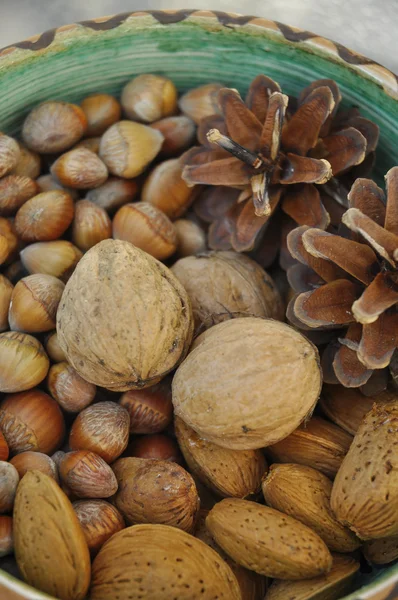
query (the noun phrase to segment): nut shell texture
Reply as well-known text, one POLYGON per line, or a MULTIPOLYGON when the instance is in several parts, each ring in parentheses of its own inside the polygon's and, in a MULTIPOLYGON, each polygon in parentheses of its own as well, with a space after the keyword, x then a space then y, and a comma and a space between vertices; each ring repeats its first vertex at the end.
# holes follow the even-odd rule
POLYGON ((192 338, 192 320, 190 303, 184 288, 167 268, 144 252, 127 242, 115 240, 105 240, 88 251, 81 260, 66 286, 57 315, 57 328, 59 343, 71 364, 84 379, 111 390, 121 391, 148 386, 171 370, 184 358, 192 338))
POLYGON ((215 551, 199 540, 180 530, 163 525, 150 524, 130 527, 114 535, 103 547, 94 561, 91 594, 91 600, 109 600, 117 597, 121 600, 137 599, 141 596, 147 600, 168 600, 175 598, 182 600, 242 600, 238 584, 231 570, 215 551))
POLYGON ((173 380, 172 390, 175 413, 202 437, 223 447, 237 449, 251 449, 264 447, 286 437, 311 413, 318 398, 321 385, 321 377, 317 349, 299 333, 285 324, 271 320, 248 317, 230 320, 212 327, 197 338, 191 352, 178 369, 173 380))

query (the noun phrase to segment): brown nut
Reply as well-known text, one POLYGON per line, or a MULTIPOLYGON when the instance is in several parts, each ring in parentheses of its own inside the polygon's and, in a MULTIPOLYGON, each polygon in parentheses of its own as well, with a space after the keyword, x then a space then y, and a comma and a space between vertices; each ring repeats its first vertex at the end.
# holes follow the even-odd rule
POLYGON ((81 107, 85 114, 88 126, 87 125, 86 136, 100 136, 113 124, 120 120, 121 114, 121 106, 117 99, 110 95, 106 94, 94 94, 87 97, 81 102, 81 107))
POLYGON ((258 573, 274 578, 295 580, 313 577, 329 572, 332 566, 332 558, 325 544, 315 532, 295 519, 271 508, 252 502, 235 498, 227 498, 215 505, 206 517, 206 526, 218 545, 236 562, 242 566, 258 573))
POLYGON ((25 475, 18 488, 14 511, 14 538, 16 561, 25 581, 36 588, 64 600, 83 600, 86 596, 90 581, 90 557, 86 541, 72 506, 67 497, 53 479, 38 471, 31 471, 25 475))
POLYGON ((1 430, 0 431, 0 461, 7 461, 9 456, 9 450, 7 442, 1 430))
POLYGON ((117 240, 105 240, 89 250, 82 259, 66 288, 57 315, 58 340, 70 363, 84 379, 112 391, 125 391, 129 389, 147 387, 157 382, 176 366, 185 356, 192 338, 192 326, 190 306, 184 289, 168 269, 149 255, 128 243, 117 240), (149 311, 147 297, 151 297, 151 307, 149 311), (103 328, 106 313, 106 336, 103 328))
POLYGON ((55 190, 38 194, 26 202, 18 211, 15 218, 15 228, 18 235, 24 242, 46 241, 55 240, 62 236, 73 220, 74 210, 74 204, 72 198, 67 192, 55 190))
POLYGON ((261 481, 263 476, 267 471, 267 464, 261 450, 234 450, 221 447, 199 437, 193 429, 188 426, 180 419, 176 417, 174 422, 177 439, 180 447, 191 473, 195 474, 203 483, 219 496, 243 498, 256 494, 261 490, 261 481))
POLYGON ((100 402, 86 408, 77 416, 70 431, 69 443, 71 450, 89 450, 96 453, 103 458, 106 462, 111 463, 119 457, 127 447, 129 436, 129 416, 128 411, 116 403, 110 401, 106 402, 100 402))
POLYGON ((361 565, 353 557, 332 554, 333 560, 333 564, 331 570, 326 574, 310 579, 304 579, 300 581, 287 581, 277 580, 273 581, 267 592, 266 600, 285 600, 293 598, 297 600, 337 600, 350 591, 356 575, 361 565))
POLYGON ((45 339, 45 344, 44 342, 45 349, 51 361, 58 363, 66 361, 66 357, 60 346, 59 347, 57 332, 53 330, 45 339))
POLYGON ((41 168, 41 159, 40 155, 24 146, 23 144, 19 143, 19 149, 20 153, 18 161, 15 167, 12 169, 11 174, 28 177, 32 179, 36 179, 40 176, 41 168))
POLYGON ((182 167, 178 159, 170 159, 155 166, 146 179, 142 190, 141 201, 152 204, 163 212, 172 220, 174 220, 186 212, 193 200, 195 191, 194 187, 189 187, 181 177, 182 167))
POLYGON ((87 121, 84 113, 81 108, 76 105, 63 102, 50 101, 39 104, 31 111, 23 123, 22 132, 22 137, 25 144, 30 149, 43 154, 57 153, 65 151, 78 142, 85 132, 87 128, 87 121))
POLYGON ((18 142, 11 137, 4 134, 0 132, 0 178, 4 177, 14 169, 18 163, 20 156, 20 148, 18 142))
POLYGON ((162 145, 164 138, 160 132, 141 124, 128 121, 120 121, 109 128, 102 136, 99 155, 113 175, 130 179, 136 177, 144 171, 149 164, 157 155, 162 145))
POLYGON ((7 240, 6 237, 0 234, 0 265, 4 263, 7 259, 10 253, 9 245, 7 240))
POLYGON ((49 331, 55 327, 57 309, 65 286, 63 282, 56 278, 50 275, 40 274, 35 274, 21 279, 16 285, 12 292, 8 318, 11 330, 33 333, 49 331))
POLYGON ((54 452, 63 442, 65 431, 65 426, 63 416, 56 402, 47 394, 37 389, 33 389, 28 391, 6 396, 0 405, 0 427, 7 442, 11 453, 15 454, 30 450, 47 454, 54 452))
POLYGON ((87 542, 88 547, 92 556, 95 556, 108 539, 125 527, 124 519, 115 506, 103 500, 80 500, 73 503, 73 508, 77 516, 87 542))
POLYGON ((207 330, 197 338, 187 357, 177 370, 172 383, 173 402, 175 414, 191 427, 203 438, 225 448, 240 449, 254 449, 264 447, 286 437, 312 412, 320 393, 321 381, 318 352, 310 342, 294 329, 282 323, 268 319, 247 317, 223 322, 207 330), (214 373, 218 376, 215 382, 214 373))
POLYGON ((99 187, 89 191, 86 196, 86 199, 94 203, 94 204, 112 214, 123 205, 133 201, 138 191, 138 186, 135 180, 128 180, 116 177, 109 177, 107 181, 99 187))
POLYGON ((171 270, 180 281, 186 290, 190 298, 197 330, 207 329, 216 324, 234 318, 248 316, 273 318, 282 320, 284 312, 282 299, 272 278, 254 261, 245 255, 229 251, 227 252, 210 252, 195 256, 190 256, 180 259, 172 266, 171 270))
POLYGON ((112 237, 112 223, 106 211, 89 200, 85 199, 76 203, 75 208, 75 216, 73 221, 72 234, 72 241, 81 251, 86 251, 101 241, 112 237))
POLYGON ((14 466, 18 472, 20 480, 28 471, 36 470, 46 474, 58 482, 58 470, 54 461, 46 454, 34 451, 26 451, 15 455, 9 462, 14 466))
POLYGON ((374 564, 381 565, 389 564, 398 558, 398 536, 392 536, 394 537, 389 537, 371 540, 365 543, 362 549, 364 555, 367 561, 374 564))
POLYGON ((16 260, 18 257, 18 253, 21 246, 20 240, 18 238, 15 229, 14 220, 0 217, 0 234, 6 238, 8 243, 9 250, 9 254, 7 258, 8 262, 16 260))
POLYGON ((51 395, 66 412, 76 413, 81 411, 92 403, 96 394, 96 386, 84 380, 71 365, 64 361, 50 367, 47 378, 47 386, 51 395))
POLYGON ((123 394, 119 400, 119 404, 128 410, 130 417, 130 433, 141 434, 151 434, 158 433, 164 430, 172 421, 173 409, 171 398, 171 391, 162 384, 159 384, 142 390, 131 390, 123 394))
POLYGON ((115 475, 111 468, 99 455, 89 451, 84 450, 82 451, 74 451, 67 453, 60 463, 59 468, 59 474, 62 482, 79 498, 107 498, 113 495, 117 491, 118 485, 115 475))
POLYGON ((181 153, 192 145, 194 144, 196 129, 195 123, 188 117, 184 115, 178 115, 164 118, 151 124, 151 127, 161 132, 164 137, 164 141, 162 145, 160 155, 168 157, 173 156, 181 153))
POLYGON ((40 192, 39 186, 34 180, 26 176, 14 175, 12 174, 0 179, 0 215, 5 216, 13 215, 25 202, 40 192))
POLYGON ((8 319, 8 315, 11 298, 13 290, 13 286, 11 282, 4 275, 0 275, 0 332, 3 332, 9 329, 8 319))
POLYGON ((350 527, 362 540, 398 536, 398 521, 396 517, 398 510, 398 471, 395 467, 398 454, 397 436, 398 402, 383 404, 375 404, 363 419, 345 458, 337 474, 333 487, 331 499, 331 506, 337 518, 341 523, 350 527))
POLYGON ((51 174, 46 174, 48 175, 43 175, 37 179, 37 183, 39 187, 39 192, 46 192, 55 190, 58 191, 65 191, 71 196, 73 200, 78 200, 79 194, 77 190, 63 187, 62 185, 53 178, 51 174))
POLYGON ((172 462, 129 457, 119 459, 112 467, 116 476, 119 487, 114 499, 114 503, 125 518, 128 523, 158 523, 173 526, 188 532, 192 532, 195 526, 200 503, 195 484, 190 474, 180 466, 172 462))
POLYGON ((166 435, 158 434, 154 434, 150 435, 140 436, 134 438, 127 447, 122 457, 133 457, 145 459, 156 459, 158 460, 174 462, 178 464, 182 464, 183 460, 181 453, 177 444, 172 438, 166 435))
POLYGON ((330 505, 330 499, 332 488, 332 482, 323 474, 308 466, 292 464, 275 464, 271 466, 269 474, 263 479, 262 488, 266 504, 271 507, 295 518, 315 531, 327 545, 331 551, 344 552, 351 552, 359 548, 361 542, 349 529, 342 526, 333 515, 330 505))
POLYGON ((193 256, 199 253, 203 253, 206 251, 207 247, 206 235, 204 231, 197 223, 187 219, 179 219, 174 222, 174 225, 177 237, 177 254, 181 257, 193 256))
POLYGON ((334 478, 354 438, 336 425, 318 417, 313 417, 306 423, 302 425, 287 437, 275 444, 268 447, 267 451, 275 462, 294 463, 313 467, 329 477, 334 478))
POLYGON ((218 93, 224 86, 219 83, 209 83, 193 89, 181 96, 178 102, 180 110, 189 117, 197 124, 205 117, 213 115, 222 112, 218 100, 218 93))
POLYGON ((89 149, 80 147, 73 149, 59 157, 51 167, 51 174, 64 186, 76 189, 89 189, 97 187, 101 185, 107 180, 108 174, 107 167, 97 155, 89 149))
POLYGON ((39 242, 29 245, 20 252, 22 263, 30 274, 41 273, 52 275, 64 281, 68 280, 82 256, 82 252, 70 242, 66 240, 55 240, 57 241, 39 242))
POLYGON ((150 74, 143 74, 136 77, 125 85, 122 91, 121 102, 124 111, 128 118, 135 121, 141 121, 147 123, 151 123, 175 113, 177 109, 177 91, 172 81, 162 76, 150 74))
POLYGON ((13 533, 13 520, 11 516, 2 515, 0 518, 0 557, 4 557, 8 555, 13 554, 14 550, 13 533))
POLYGON ((175 252, 177 245, 177 240, 175 230, 173 225, 166 215, 160 210, 151 204, 142 202, 127 204, 121 207, 116 214, 113 220, 113 238, 127 241, 151 255, 159 260, 163 260, 171 255, 175 252))
POLYGON ((217 598, 221 600, 242 600, 238 584, 231 570, 218 554, 201 541, 178 529, 162 525, 149 524, 129 527, 114 535, 100 551, 93 563, 93 573, 91 591, 91 600, 109 600, 117 597, 121 600, 138 599, 140 595, 147 600, 170 600, 176 598, 180 600, 213 600, 217 598))
POLYGON ((8 393, 28 390, 41 382, 47 374, 49 367, 49 361, 43 347, 37 339, 28 334, 16 332, 5 332, 0 334, 0 391, 8 393))
POLYGON ((17 470, 11 463, 0 461, 0 513, 10 512, 13 507, 17 488, 20 478, 17 470))

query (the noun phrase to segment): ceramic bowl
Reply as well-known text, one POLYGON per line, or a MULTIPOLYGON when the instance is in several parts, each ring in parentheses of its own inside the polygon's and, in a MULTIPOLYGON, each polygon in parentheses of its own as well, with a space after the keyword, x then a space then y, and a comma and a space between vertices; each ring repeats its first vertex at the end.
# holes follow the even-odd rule
MULTIPOLYGON (((211 81, 218 81, 245 92, 251 80, 261 72, 279 81, 285 93, 296 95, 302 87, 317 78, 332 78, 339 84, 346 106, 359 105, 362 114, 380 125, 380 141, 374 175, 382 181, 384 173, 398 162, 398 145, 396 138, 398 123, 398 81, 395 75, 382 66, 338 44, 312 33, 261 18, 219 12, 184 10, 180 11, 153 11, 128 13, 60 27, 0 50, 0 131, 17 135, 25 116, 32 107, 43 100, 56 99, 78 102, 86 95, 100 91, 118 94, 127 80, 140 73, 159 73, 171 77, 181 91, 211 81)), ((356 590, 345 600, 393 600, 398 598, 398 564, 360 574, 356 582, 356 590)), ((17 581, 11 559, 1 559, 0 566, 0 598, 7 600, 43 600, 49 597, 17 581)))

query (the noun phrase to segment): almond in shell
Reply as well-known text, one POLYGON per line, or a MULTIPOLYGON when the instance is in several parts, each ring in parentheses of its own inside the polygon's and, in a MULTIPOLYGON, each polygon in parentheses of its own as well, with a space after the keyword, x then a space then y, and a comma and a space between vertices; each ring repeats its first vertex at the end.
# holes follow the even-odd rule
POLYGON ((244 498, 260 491, 261 485, 261 479, 268 468, 263 453, 259 450, 235 450, 220 447, 202 438, 190 427, 177 417, 174 422, 177 439, 181 450, 191 472, 195 474, 204 484, 217 494, 223 497, 231 497, 244 498))
POLYGON ((365 543, 363 547, 363 553, 367 561, 374 564, 381 565, 388 564, 398 559, 398 536, 392 536, 394 537, 389 537, 372 540, 365 543))
POLYGON ((18 486, 14 510, 14 540, 16 560, 20 571, 27 582, 34 587, 62 600, 83 600, 86 596, 90 581, 90 554, 82 530, 69 500, 54 479, 38 471, 28 471, 18 486))
POLYGON ((295 518, 315 531, 323 540, 330 550, 340 552, 352 552, 360 546, 360 542, 352 532, 337 521, 330 507, 330 499, 332 488, 332 482, 323 474, 310 467, 292 464, 273 464, 269 473, 263 480, 262 487, 266 504, 271 507, 295 518))
POLYGON ((362 539, 366 540, 398 535, 398 402, 383 404, 375 404, 364 418, 337 475, 332 489, 331 506, 338 520, 343 524, 348 526, 362 539))
POLYGON ((275 578, 296 580, 314 577, 328 572, 332 565, 332 557, 326 545, 315 532, 295 519, 271 508, 245 500, 231 498, 223 500, 214 506, 206 518, 206 526, 218 545, 237 563, 260 574, 275 578))
POLYGON ((102 548, 93 563, 93 573, 91 589, 91 600, 108 600, 115 598, 122 600, 135 600, 141 597, 146 600, 168 600, 176 598, 182 600, 241 600, 240 590, 236 579, 229 567, 218 554, 203 542, 176 528, 158 524, 135 525, 116 533, 102 548))

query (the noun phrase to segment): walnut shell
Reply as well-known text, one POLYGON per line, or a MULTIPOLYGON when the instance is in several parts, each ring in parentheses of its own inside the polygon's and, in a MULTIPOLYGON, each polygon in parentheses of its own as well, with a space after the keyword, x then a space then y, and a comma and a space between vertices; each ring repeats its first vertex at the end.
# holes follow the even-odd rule
POLYGON ((232 318, 248 316, 269 317, 282 320, 284 315, 283 304, 279 292, 270 276, 254 261, 248 257, 232 251, 210 252, 183 258, 177 261, 171 269, 187 291, 191 301, 196 328, 200 327, 207 329, 213 325, 232 318))
POLYGON ((288 325, 269 319, 247 317, 242 319, 234 319, 216 325, 199 336, 186 360, 180 365, 173 379, 172 391, 175 414, 195 430, 200 436, 225 448, 242 449, 251 449, 264 447, 286 437, 312 412, 320 392, 321 376, 317 349, 303 336, 288 325))
POLYGON ((193 326, 190 301, 183 287, 169 270, 155 259, 128 242, 108 239, 101 242, 92 248, 84 255, 66 286, 57 314, 57 330, 59 343, 69 362, 85 380, 113 391, 122 391, 150 386, 174 368, 185 357, 191 341, 193 326))

